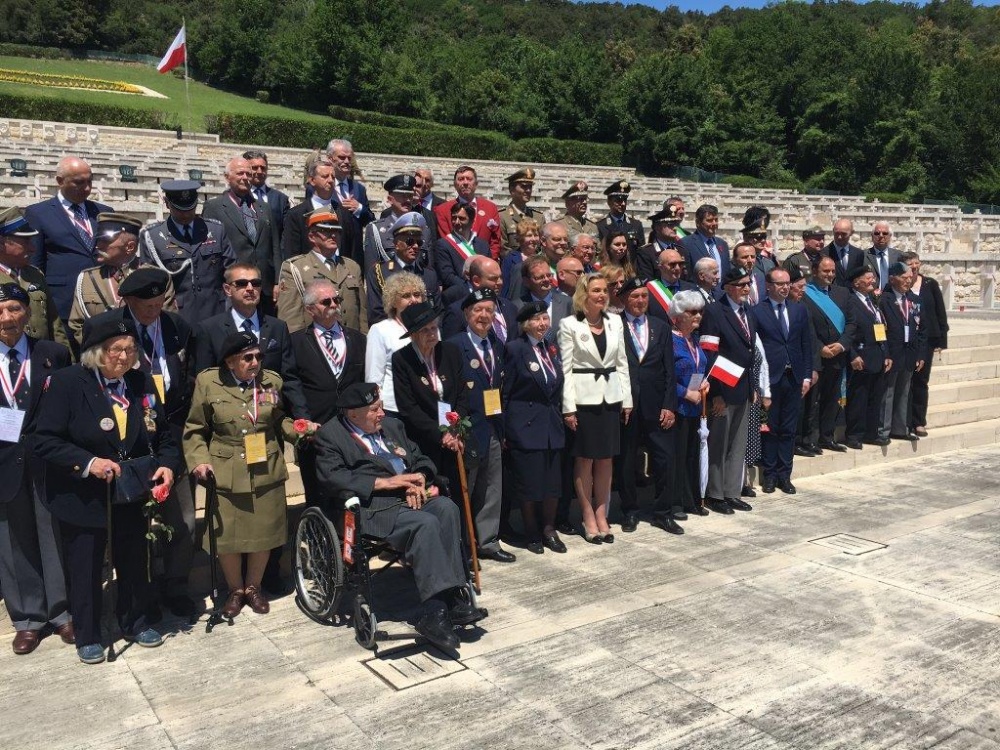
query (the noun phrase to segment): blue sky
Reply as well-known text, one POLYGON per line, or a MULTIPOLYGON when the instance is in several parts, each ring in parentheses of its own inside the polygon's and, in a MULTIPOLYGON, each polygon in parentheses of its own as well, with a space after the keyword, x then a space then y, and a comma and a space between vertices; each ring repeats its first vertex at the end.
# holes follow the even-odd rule
MULTIPOLYGON (((697 10, 706 13, 712 13, 727 5, 731 7, 744 7, 759 8, 768 4, 767 0, 627 0, 617 0, 625 5, 642 4, 661 9, 669 5, 675 5, 684 11, 697 10)), ((995 6, 1000 4, 1000 0, 987 0, 974 3, 975 5, 988 6, 995 6)), ((576 0, 580 2, 592 2, 597 0, 576 0)))

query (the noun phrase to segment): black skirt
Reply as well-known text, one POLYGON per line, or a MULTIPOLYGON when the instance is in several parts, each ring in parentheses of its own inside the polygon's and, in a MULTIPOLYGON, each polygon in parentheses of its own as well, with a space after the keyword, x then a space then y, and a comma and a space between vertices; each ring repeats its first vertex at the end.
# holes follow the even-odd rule
POLYGON ((613 458, 620 453, 621 414, 622 402, 604 403, 598 405, 578 405, 576 414, 578 424, 574 440, 573 455, 580 458, 597 459, 613 458))
POLYGON ((561 465, 560 458, 562 451, 553 449, 535 450, 525 450, 509 448, 509 469, 515 497, 522 501, 531 501, 540 502, 546 499, 560 497, 562 493, 561 478, 561 465))

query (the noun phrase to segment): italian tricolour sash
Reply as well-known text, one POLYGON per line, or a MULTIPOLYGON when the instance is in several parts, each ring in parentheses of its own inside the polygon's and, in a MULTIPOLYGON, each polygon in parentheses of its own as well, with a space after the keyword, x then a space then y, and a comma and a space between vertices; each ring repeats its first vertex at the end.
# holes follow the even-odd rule
POLYGON ((444 238, 458 254, 462 258, 463 262, 476 255, 471 238, 468 242, 452 232, 444 238))
POLYGON ((658 303, 662 307, 665 312, 668 312, 674 294, 670 291, 662 280, 657 279, 647 282, 646 286, 652 296, 658 303))

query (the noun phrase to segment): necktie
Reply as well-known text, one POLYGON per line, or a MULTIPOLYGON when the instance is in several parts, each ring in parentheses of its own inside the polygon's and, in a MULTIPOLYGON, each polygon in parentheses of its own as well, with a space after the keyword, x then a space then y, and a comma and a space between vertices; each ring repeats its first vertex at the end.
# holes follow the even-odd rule
POLYGON ((640 361, 644 356, 645 352, 645 348, 643 344, 643 322, 639 317, 633 320, 633 329, 635 336, 637 349, 640 361))
POLYGON ((716 246, 714 238, 710 238, 705 241, 706 246, 710 253, 712 257, 721 269, 721 262, 719 253, 716 246))
POLYGON ((382 447, 379 440, 375 434, 367 434, 365 437, 371 446, 372 450, 375 455, 388 461, 392 466, 396 474, 402 474, 406 469, 406 465, 402 458, 399 457, 382 447))
POLYGON ((506 328, 502 313, 498 312, 493 321, 492 328, 494 332, 501 344, 506 344, 506 328))
POLYGON ((75 217, 74 224, 80 237, 88 247, 92 245, 92 231, 89 220, 82 204, 72 204, 72 211, 75 217))
POLYGON ((738 310, 738 315, 740 319, 742 325, 749 337, 749 329, 747 316, 745 308, 741 305, 738 310))
POLYGON ((322 334, 324 340, 327 347, 332 351, 334 343, 334 336, 333 332, 329 330, 325 330, 322 334))
POLYGON ((830 290, 829 292, 829 287, 823 287, 822 290, 822 292, 828 296, 829 296, 830 290))
POLYGON ((492 381, 493 364, 491 348, 488 339, 482 339, 481 344, 484 360, 487 370, 488 378, 492 381))
POLYGON ((250 242, 256 243, 257 239, 257 232, 255 212, 252 206, 252 202, 248 197, 240 202, 240 210, 250 242))
POLYGON ((749 297, 751 304, 755 304, 759 301, 758 294, 757 286, 753 277, 751 277, 750 292, 749 297))
POLYGON ((119 380, 110 380, 105 385, 111 404, 120 440, 124 440, 127 426, 126 415, 127 401, 123 407, 118 393, 120 382, 119 380))
POLYGON ((537 344, 543 364, 542 371, 544 380, 548 383, 550 373, 547 366, 549 359, 546 351, 544 342, 540 342, 537 344))
POLYGON ((779 323, 783 336, 787 338, 789 330, 787 321, 784 314, 784 303, 779 303, 776 309, 779 323))
POLYGON ((193 240, 190 226, 187 225, 183 227, 183 241, 187 244, 191 244, 193 240))
POLYGON ((250 334, 257 338, 255 332, 254 334, 252 323, 250 319, 245 319, 241 327, 245 332, 250 334))
POLYGON ((261 202, 267 203, 267 199, 266 190, 263 188, 257 188, 255 191, 256 196, 261 202))
POLYGON ((21 365, 20 355, 16 349, 10 349, 8 356, 9 360, 8 367, 11 386, 14 390, 13 394, 15 407, 22 410, 26 408, 28 399, 28 390, 25 386, 26 382, 18 384, 18 376, 20 375, 21 365))
POLYGON ((880 287, 884 287, 888 282, 887 275, 887 269, 885 251, 878 251, 878 261, 879 279, 880 287))
POLYGON ((141 332, 140 337, 142 346, 146 356, 152 359, 155 353, 155 348, 154 343, 150 335, 148 326, 140 325, 141 332))

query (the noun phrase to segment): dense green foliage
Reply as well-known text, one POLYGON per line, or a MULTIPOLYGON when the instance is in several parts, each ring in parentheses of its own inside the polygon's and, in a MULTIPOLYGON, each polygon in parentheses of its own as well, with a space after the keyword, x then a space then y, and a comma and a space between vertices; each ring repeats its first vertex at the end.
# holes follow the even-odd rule
POLYGON ((0 111, 5 117, 34 120, 86 123, 123 127, 155 129, 174 129, 179 124, 175 118, 161 111, 140 109, 83 102, 74 102, 55 97, 0 93, 0 111))
POLYGON ((319 111, 335 105, 494 131, 513 138, 558 138, 623 144, 628 161, 651 173, 679 163, 813 188, 997 201, 1000 197, 1000 12, 961 0, 933 0, 929 5, 833 2, 783 2, 761 10, 726 10, 710 15, 614 4, 574 4, 566 0, 180 0, 33 0, 0 0, 6 23, 0 31, 0 41, 160 54, 172 38, 182 14, 187 18, 193 75, 203 81, 252 96, 265 89, 273 102, 319 111))

